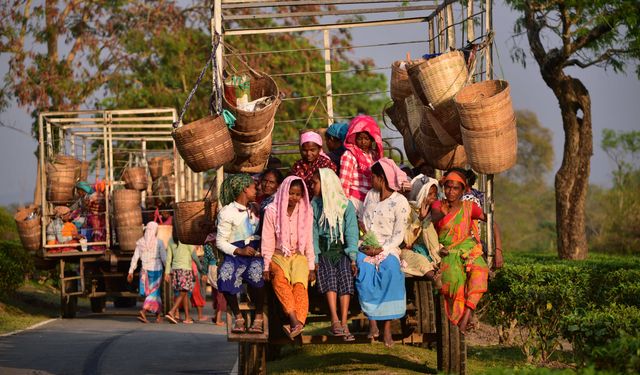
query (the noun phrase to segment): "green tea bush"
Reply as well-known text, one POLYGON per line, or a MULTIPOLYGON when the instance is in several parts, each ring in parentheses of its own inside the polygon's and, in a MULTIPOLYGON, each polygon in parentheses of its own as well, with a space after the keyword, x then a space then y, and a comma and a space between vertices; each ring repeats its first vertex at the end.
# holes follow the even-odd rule
POLYGON ((607 307, 597 307, 589 310, 581 309, 565 317, 561 323, 562 335, 572 342, 575 356, 583 363, 593 363, 597 368, 610 369, 623 372, 636 373, 640 372, 640 309, 634 306, 628 306, 613 304, 607 307))
POLYGON ((32 262, 31 258, 23 248, 19 241, 4 241, 0 241, 0 294, 8 294, 14 291, 23 283, 25 273, 32 269, 32 262))

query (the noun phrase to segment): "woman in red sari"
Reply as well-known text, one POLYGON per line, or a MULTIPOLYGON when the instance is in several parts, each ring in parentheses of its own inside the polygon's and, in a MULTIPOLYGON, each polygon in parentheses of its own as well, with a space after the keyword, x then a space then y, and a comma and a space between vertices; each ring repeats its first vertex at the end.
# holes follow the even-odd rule
MULTIPOLYGON (((474 202, 460 200, 468 186, 465 171, 453 169, 447 172, 444 177, 443 182, 445 198, 434 202, 431 207, 433 222, 438 235, 440 244, 444 246, 441 251, 442 293, 446 300, 445 308, 449 320, 460 327, 460 331, 464 333, 476 307, 482 296, 487 290, 489 268, 483 256, 482 245, 479 238, 475 220, 486 221, 486 216, 480 207, 474 202)), ((494 230, 496 246, 494 267, 499 269, 503 264, 500 234, 496 223, 494 230)))

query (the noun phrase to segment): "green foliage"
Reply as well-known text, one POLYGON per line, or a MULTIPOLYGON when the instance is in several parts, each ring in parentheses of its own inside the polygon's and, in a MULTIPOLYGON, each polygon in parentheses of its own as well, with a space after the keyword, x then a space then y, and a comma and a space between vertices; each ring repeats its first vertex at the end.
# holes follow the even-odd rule
POLYGON ((544 183, 546 177, 553 167, 554 152, 551 140, 551 131, 540 123, 535 113, 527 110, 518 110, 516 113, 518 137, 518 159, 516 165, 508 171, 504 173, 504 176, 513 181, 525 185, 544 183))
POLYGON ((592 363, 598 368, 610 369, 628 373, 638 373, 640 369, 640 309, 636 307, 613 304, 609 306, 590 310, 580 309, 564 318, 562 326, 562 334, 571 341, 576 356, 584 363, 592 363))
POLYGON ((505 368, 494 368, 484 373, 490 375, 601 375, 616 374, 611 372, 598 370, 592 367, 583 368, 575 370, 571 369, 556 369, 541 367, 535 367, 530 365, 525 367, 505 368))
POLYGON ((17 240, 19 239, 15 222, 12 214, 5 208, 0 206, 0 240, 17 240))
POLYGON ((25 273, 31 270, 33 266, 31 258, 22 247, 19 241, 12 241, 0 240, 0 294, 9 294, 13 292, 23 283, 25 273))
POLYGON ((637 168, 637 162, 640 157, 640 131, 630 131, 626 132, 620 131, 616 131, 609 129, 603 129, 602 134, 601 148, 606 152, 609 157, 616 165, 616 170, 614 173, 614 179, 615 187, 622 188, 629 179, 633 179, 633 173, 637 168))

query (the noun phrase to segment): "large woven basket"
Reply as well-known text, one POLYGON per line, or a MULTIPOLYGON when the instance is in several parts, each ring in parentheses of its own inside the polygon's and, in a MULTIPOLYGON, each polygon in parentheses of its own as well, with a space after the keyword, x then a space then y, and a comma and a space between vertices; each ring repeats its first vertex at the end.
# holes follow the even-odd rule
POLYGON ((142 213, 141 207, 140 206, 126 211, 119 210, 115 212, 115 218, 116 226, 120 227, 133 226, 139 226, 143 224, 142 213))
POLYGON ((141 194, 138 190, 123 189, 118 190, 114 190, 112 196, 113 205, 116 213, 123 212, 136 209, 140 207, 141 199, 141 194))
POLYGON ((128 226, 116 227, 116 232, 119 244, 120 250, 129 252, 135 250, 137 240, 141 238, 144 234, 142 224, 134 226, 128 226))
POLYGON ((189 167, 195 172, 201 172, 217 168, 223 165, 233 159, 233 146, 231 142, 231 138, 224 120, 221 116, 209 116, 177 128, 173 131, 172 135, 175 141, 178 151, 189 167))
POLYGON ((247 143, 251 143, 259 141, 263 139, 269 135, 273 131, 275 122, 275 118, 273 118, 263 127, 251 132, 244 132, 236 130, 235 126, 229 129, 230 134, 233 141, 237 141, 247 143))
POLYGON ((208 212, 215 212, 215 208, 204 209, 208 205, 217 205, 216 201, 190 201, 188 202, 179 202, 174 204, 174 219, 176 224, 176 228, 179 241, 186 244, 197 245, 203 245, 207 235, 213 231, 215 224, 207 215, 208 212))
POLYGON ((403 143, 406 156, 409 161, 414 167, 418 167, 424 164, 425 160, 423 155, 419 148, 418 142, 412 137, 408 136, 403 137, 403 143))
POLYGON ((391 66, 390 94, 391 98, 395 101, 400 101, 411 95, 412 95, 412 89, 407 69, 409 63, 402 61, 395 61, 391 66))
POLYGON ((383 121, 387 127, 389 127, 386 121, 386 117, 390 117, 389 118, 394 126, 403 137, 407 134, 410 134, 409 126, 408 121, 406 117, 406 105, 403 99, 400 101, 394 101, 392 105, 385 108, 384 111, 383 121))
POLYGON ((468 72, 463 52, 457 51, 453 51, 441 55, 421 62, 412 64, 408 70, 409 77, 413 90, 424 105, 433 105, 434 107, 453 98, 466 83, 468 76, 468 72))
MULTIPOLYGON (((256 72, 248 72, 251 77, 250 84, 250 90, 251 100, 256 100, 263 97, 268 97, 272 98, 272 102, 267 106, 256 111, 244 111, 237 108, 236 104, 228 101, 226 96, 224 96, 223 104, 224 108, 231 112, 236 118, 235 124, 233 130, 240 133, 254 134, 266 128, 274 118, 278 107, 281 102, 279 89, 275 81, 267 74, 256 72)), ((254 141, 264 138, 254 138, 254 141)))
POLYGON ((495 174, 503 172, 509 169, 515 165, 517 160, 517 148, 518 144, 517 135, 516 120, 514 116, 511 123, 504 126, 498 129, 479 131, 475 131, 462 128, 462 135, 464 142, 464 146, 470 163, 473 169, 477 172, 485 174, 495 174))
POLYGON ((512 123, 515 115, 510 94, 510 88, 507 81, 497 80, 490 80, 472 84, 462 89, 455 97, 454 101, 459 113, 463 128, 474 131, 481 131, 495 129, 500 129, 512 123))
POLYGON ((73 156, 61 154, 57 154, 54 159, 54 164, 65 165, 74 168, 76 180, 81 180, 81 161, 73 156))
POLYGON ((441 105, 434 110, 429 107, 425 107, 425 114, 426 118, 423 124, 426 122, 433 128, 441 144, 445 146, 452 146, 458 144, 462 144, 462 138, 460 130, 460 121, 454 102, 450 101, 441 105))
POLYGON ((147 190, 148 180, 145 168, 141 167, 130 167, 125 169, 123 173, 122 177, 125 182, 125 188, 141 191, 147 190))
POLYGON ((434 168, 443 170, 447 170, 454 167, 463 168, 467 165, 467 160, 464 147, 460 145, 446 146, 442 145, 436 135, 434 130, 430 127, 424 127, 425 131, 425 136, 424 155, 427 162, 434 168))
POLYGON ((75 165, 63 164, 47 164, 47 199, 50 203, 59 204, 66 204, 74 199, 74 189, 78 170, 75 165))
POLYGON ((257 142, 250 143, 246 143, 233 140, 233 142, 236 158, 231 162, 225 165, 225 169, 232 173, 237 173, 241 172, 250 173, 258 173, 263 171, 268 161, 272 146, 272 134, 271 134, 257 142))
POLYGON ((160 177, 170 175, 174 173, 173 166, 173 162, 171 159, 164 157, 154 157, 148 160, 148 166, 151 177, 154 181, 160 177))
POLYGON ((21 242, 25 250, 33 252, 39 250, 42 244, 41 219, 37 206, 30 206, 17 212, 14 216, 21 242), (31 215, 33 216, 30 220, 25 220, 31 215))
POLYGON ((152 189, 152 194, 155 200, 155 204, 168 204, 172 202, 175 196, 175 183, 176 181, 174 176, 162 176, 153 182, 152 189))

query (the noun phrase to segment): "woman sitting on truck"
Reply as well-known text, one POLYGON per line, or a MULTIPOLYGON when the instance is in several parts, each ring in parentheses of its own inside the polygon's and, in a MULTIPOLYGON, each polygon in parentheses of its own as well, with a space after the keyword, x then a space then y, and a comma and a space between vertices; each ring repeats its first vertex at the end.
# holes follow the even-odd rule
POLYGON ((336 172, 337 170, 336 166, 322 150, 322 137, 317 133, 312 131, 308 131, 300 135, 300 152, 302 159, 295 162, 291 169, 290 174, 302 178, 308 191, 310 190, 311 182, 314 171, 315 172, 320 168, 329 168, 336 172))
POLYGON ((221 187, 219 204, 223 206, 218 215, 218 219, 216 238, 216 247, 225 254, 223 262, 218 266, 218 291, 224 294, 228 306, 235 318, 235 322, 231 329, 233 333, 244 333, 246 329, 245 320, 240 311, 237 296, 240 292, 243 281, 247 282, 250 297, 255 306, 255 318, 252 325, 248 331, 252 333, 263 333, 264 284, 263 275, 263 259, 260 254, 260 236, 256 232, 259 223, 259 219, 255 211, 249 206, 256 200, 256 184, 250 175, 243 173, 229 176, 225 179, 221 187))
POLYGON ((302 179, 295 176, 289 176, 283 182, 277 192, 273 203, 268 206, 265 212, 262 235, 262 252, 264 260, 264 280, 272 280, 273 289, 290 321, 290 325, 282 327, 291 339, 302 332, 309 308, 307 282, 315 280, 315 257, 312 234, 313 216, 313 210, 309 202, 309 197, 302 179))
POLYGON ((341 158, 340 178, 345 195, 349 198, 354 205, 359 219, 361 219, 364 199, 372 186, 372 177, 370 169, 373 163, 383 157, 382 139, 379 127, 375 121, 371 116, 363 115, 357 115, 350 123, 348 132, 346 136, 344 145, 347 151, 345 151, 341 158))
POLYGON ((311 202, 314 211, 313 236, 316 259, 316 274, 319 292, 326 295, 331 317, 331 328, 330 333, 335 336, 342 336, 345 341, 352 341, 356 339, 350 332, 347 324, 348 310, 351 297, 355 292, 354 287, 354 277, 356 273, 356 259, 358 251, 359 230, 354 205, 345 197, 339 178, 330 169, 322 168, 314 174, 312 189, 314 196, 311 202), (340 319, 337 313, 337 301, 339 297, 340 303, 340 319))
MULTIPOLYGON (((465 201, 461 199, 468 186, 466 173, 456 170, 450 170, 444 175, 443 182, 445 198, 434 202, 431 206, 432 217, 435 228, 439 236, 439 241, 444 247, 441 251, 442 286, 441 291, 445 298, 445 310, 450 321, 459 326, 461 332, 465 333, 474 311, 483 294, 487 291, 487 284, 489 268, 483 257, 482 247, 475 220, 486 221, 486 216, 480 207, 471 201, 465 201)), ((497 226, 494 229, 496 244, 495 267, 500 268, 502 264, 501 238, 497 226)))
POLYGON ((371 167, 373 189, 367 194, 364 204, 363 225, 366 232, 357 259, 358 274, 356 284, 362 309, 369 319, 370 323, 369 337, 373 338, 379 335, 377 321, 384 320, 384 342, 387 347, 394 345, 391 333, 391 320, 401 318, 406 313, 406 300, 404 278, 400 264, 400 247, 403 241, 410 209, 407 199, 398 192, 407 179, 406 174, 399 169, 393 160, 383 157, 371 167))

